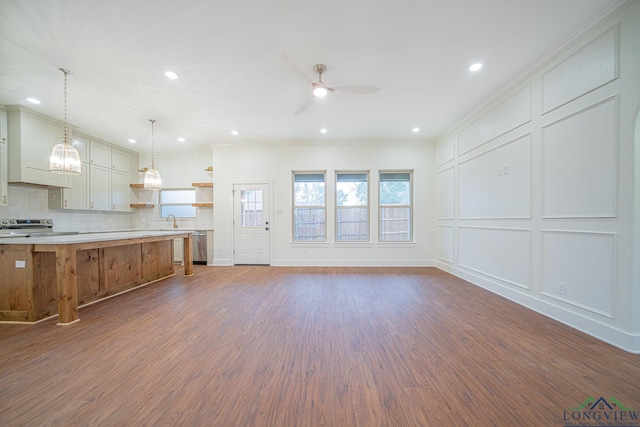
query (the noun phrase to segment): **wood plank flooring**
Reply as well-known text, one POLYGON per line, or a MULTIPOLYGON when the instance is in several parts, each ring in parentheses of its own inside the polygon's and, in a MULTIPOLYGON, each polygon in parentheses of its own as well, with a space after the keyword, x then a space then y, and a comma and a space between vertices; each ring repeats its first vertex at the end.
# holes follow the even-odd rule
POLYGON ((64 327, 51 320, 35 325, 0 325, 0 426, 547 426, 564 425, 564 411, 579 406, 588 397, 614 397, 627 407, 640 408, 640 355, 631 355, 434 268, 359 268, 195 267, 195 276, 185 278, 178 270, 175 277, 81 309, 79 323, 64 327))

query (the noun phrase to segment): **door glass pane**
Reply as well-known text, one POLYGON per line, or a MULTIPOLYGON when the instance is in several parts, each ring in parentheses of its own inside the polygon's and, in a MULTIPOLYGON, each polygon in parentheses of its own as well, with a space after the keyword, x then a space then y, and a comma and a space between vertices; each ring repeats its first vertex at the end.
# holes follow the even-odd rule
POLYGON ((262 190, 241 190, 240 211, 240 219, 242 227, 263 227, 263 215, 262 190))

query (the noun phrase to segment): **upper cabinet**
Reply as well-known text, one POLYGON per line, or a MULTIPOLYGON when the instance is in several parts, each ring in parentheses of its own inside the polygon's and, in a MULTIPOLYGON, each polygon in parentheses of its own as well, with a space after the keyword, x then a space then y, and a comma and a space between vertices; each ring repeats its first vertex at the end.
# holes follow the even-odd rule
POLYGON ((95 141, 91 141, 90 146, 90 164, 110 168, 112 167, 111 156, 112 147, 95 141))
POLYGON ((71 177, 72 188, 49 188, 49 209, 63 209, 130 212, 130 177, 131 165, 137 164, 138 160, 135 153, 120 149, 110 144, 93 138, 77 131, 74 135, 74 145, 78 148, 82 162, 82 175, 71 177))
POLYGON ((8 174, 7 167, 8 169, 7 148, 7 113, 5 107, 0 107, 0 206, 6 206, 8 202, 8 194, 7 196, 8 189, 7 185, 8 181, 8 174))
POLYGON ((130 179, 129 174, 131 162, 129 153, 106 144, 91 140, 90 147, 90 209, 95 210, 130 211, 130 189, 129 184, 130 179))
POLYGON ((52 148, 64 134, 64 123, 40 114, 21 106, 6 106, 7 114, 7 123, 8 179, 9 183, 26 183, 57 187, 71 187, 71 178, 67 175, 49 173, 49 158, 52 148))
POLYGON ((49 188, 48 195, 49 209, 56 209, 90 210, 90 203, 89 156, 89 138, 80 134, 74 134, 73 140, 73 144, 78 150, 81 162, 81 175, 77 175, 71 176, 71 188, 49 188))

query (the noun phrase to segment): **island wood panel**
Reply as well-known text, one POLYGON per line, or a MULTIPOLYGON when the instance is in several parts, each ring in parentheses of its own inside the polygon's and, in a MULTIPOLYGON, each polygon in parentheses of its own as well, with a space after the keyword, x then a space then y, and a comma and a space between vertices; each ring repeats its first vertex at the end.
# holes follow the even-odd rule
POLYGON ((2 286, 0 286, 0 320, 7 321, 29 321, 33 316, 33 309, 30 314, 30 309, 33 305, 33 300, 24 284, 31 283, 32 278, 30 270, 30 266, 32 259, 29 249, 29 245, 0 245, 0 271, 2 271, 2 286), (25 261, 25 268, 16 268, 16 262, 25 261))
POLYGON ((78 307, 127 290, 174 275, 173 250, 173 238, 184 238, 185 254, 185 275, 189 276, 193 274, 191 250, 191 234, 186 232, 169 236, 148 236, 120 239, 70 243, 42 244, 0 244, 0 267, 4 277, 0 282, 0 321, 22 321, 33 322, 57 314, 61 324, 68 324, 78 320, 78 307), (16 268, 16 261, 25 261, 25 268, 16 268))
MULTIPOLYGON (((34 256, 34 273, 33 288, 35 304, 36 319, 40 319, 51 316, 58 313, 57 290, 56 277, 53 273, 56 267, 55 260, 55 254, 49 253, 36 253, 34 256)), ((97 249, 89 250, 77 251, 78 297, 78 302, 80 305, 88 303, 105 296, 100 290, 99 271, 99 254, 97 249)))
POLYGON ((102 248, 100 250, 100 275, 101 293, 105 295, 112 295, 133 287, 140 285, 144 282, 142 275, 141 244, 136 245, 131 245, 102 248))
POLYGON ((142 243, 142 277, 147 281, 153 281, 163 277, 169 276, 175 274, 174 264, 173 241, 169 240, 158 242, 154 242, 142 243))
POLYGON ((102 297, 100 286, 99 261, 99 249, 92 249, 90 250, 77 251, 78 288, 78 300, 79 304, 86 304, 102 297))
POLYGON ((74 245, 56 245, 56 278, 58 297, 58 314, 59 324, 65 325, 70 324, 79 320, 78 313, 78 294, 77 255, 77 251, 74 245))
POLYGON ((33 256, 33 280, 32 291, 34 295, 34 311, 36 320, 57 314, 58 310, 56 275, 52 273, 56 268, 56 261, 55 254, 51 253, 35 253, 33 256))

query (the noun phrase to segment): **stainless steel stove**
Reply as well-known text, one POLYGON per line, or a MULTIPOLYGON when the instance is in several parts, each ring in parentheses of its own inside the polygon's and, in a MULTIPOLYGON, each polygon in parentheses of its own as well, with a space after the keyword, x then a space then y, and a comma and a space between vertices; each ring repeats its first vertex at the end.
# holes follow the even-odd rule
POLYGON ((39 237, 52 235, 71 234, 77 234, 74 232, 53 232, 53 219, 0 219, 0 238, 13 237, 39 237))

